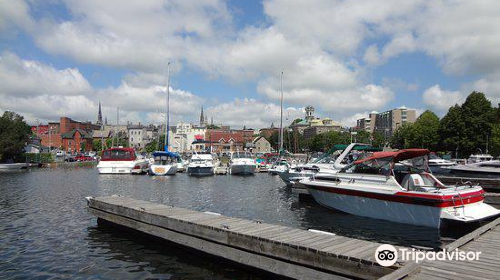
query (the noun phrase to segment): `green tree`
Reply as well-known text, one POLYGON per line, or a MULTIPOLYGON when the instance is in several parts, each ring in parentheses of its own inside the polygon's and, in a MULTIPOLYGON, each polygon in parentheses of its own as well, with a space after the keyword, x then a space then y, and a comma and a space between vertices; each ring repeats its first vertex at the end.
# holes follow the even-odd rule
POLYGON ((491 136, 490 145, 491 146, 489 152, 494 156, 500 156, 500 121, 492 126, 491 136))
POLYGON ((455 105, 450 107, 447 113, 440 121, 438 132, 440 139, 440 150, 453 151, 457 152, 456 157, 459 157, 458 153, 460 150, 462 140, 466 135, 463 133, 465 125, 462 115, 462 109, 459 105, 455 105))
POLYGON ((159 143, 158 143, 157 139, 155 139, 149 143, 145 146, 145 151, 149 153, 151 153, 158 150, 159 149, 163 150, 163 147, 160 147, 159 143))
POLYGON ((413 136, 414 133, 413 128, 413 124, 409 123, 404 123, 402 126, 398 127, 398 128, 393 134, 393 135, 390 140, 390 146, 395 149, 401 149, 410 148, 410 140, 413 136))
POLYGON ((384 147, 387 140, 384 134, 380 132, 374 132, 372 135, 372 145, 373 147, 382 148, 384 147))
POLYGON ((463 135, 461 138, 461 148, 463 157, 478 152, 480 148, 484 153, 487 139, 491 134, 492 124, 495 117, 495 111, 492 106, 490 101, 485 96, 483 93, 473 91, 467 98, 461 107, 461 114, 464 124, 463 131, 463 135))
POLYGON ((411 147, 425 148, 436 151, 439 141, 438 128, 439 130, 439 119, 437 115, 429 110, 427 110, 421 114, 413 125, 411 125, 411 130, 407 132, 407 136, 410 143, 409 143, 411 147))
POLYGON ((31 134, 31 130, 30 126, 26 124, 23 117, 13 112, 5 111, 0 119, 0 162, 11 160, 19 160, 25 146, 31 134))

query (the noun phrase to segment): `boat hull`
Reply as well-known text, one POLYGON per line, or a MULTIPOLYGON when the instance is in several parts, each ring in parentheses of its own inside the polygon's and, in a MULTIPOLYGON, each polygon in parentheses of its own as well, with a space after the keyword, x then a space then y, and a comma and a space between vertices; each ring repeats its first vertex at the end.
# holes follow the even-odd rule
POLYGON ((198 166, 194 167, 188 167, 187 170, 188 175, 193 176, 210 176, 214 175, 214 168, 212 167, 203 167, 198 166))
POLYGON ((255 174, 256 166, 254 165, 231 165, 230 168, 230 173, 233 175, 251 175, 255 174))
POLYGON ((5 164, 0 164, 0 171, 9 171, 25 169, 28 167, 28 164, 24 163, 9 163, 5 164))
POLYGON ((477 222, 498 215, 500 211, 480 201, 473 203, 456 207, 440 207, 400 202, 382 199, 372 198, 368 196, 360 196, 348 194, 342 191, 338 192, 327 191, 321 188, 307 186, 308 190, 316 201, 321 205, 325 207, 350 214, 395 222, 435 228, 439 228, 451 223, 466 223, 477 222))
POLYGON ((153 164, 152 166, 151 164, 149 171, 150 175, 160 176, 171 175, 175 175, 177 171, 177 166, 176 164, 172 165, 159 165, 153 164))
POLYGON ((115 162, 109 161, 102 161, 97 165, 97 169, 99 174, 142 174, 148 171, 148 167, 147 163, 144 159, 144 161, 119 161, 115 162))

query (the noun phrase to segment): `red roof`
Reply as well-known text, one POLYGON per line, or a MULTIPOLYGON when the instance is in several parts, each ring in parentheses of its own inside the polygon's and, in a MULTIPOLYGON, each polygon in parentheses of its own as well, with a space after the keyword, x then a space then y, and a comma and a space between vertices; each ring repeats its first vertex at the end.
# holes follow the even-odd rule
POLYGON ((209 136, 210 141, 215 142, 219 142, 222 140, 227 143, 228 142, 232 139, 236 142, 240 143, 244 142, 244 138, 243 133, 239 132, 230 132, 218 131, 214 131, 216 132, 211 132, 209 136))
POLYGON ((400 150, 391 152, 374 152, 372 156, 369 157, 355 162, 357 164, 361 163, 362 162, 374 159, 378 159, 383 158, 392 157, 394 162, 402 161, 408 159, 417 157, 427 155, 431 152, 430 151, 426 149, 402 149, 404 150, 400 150))

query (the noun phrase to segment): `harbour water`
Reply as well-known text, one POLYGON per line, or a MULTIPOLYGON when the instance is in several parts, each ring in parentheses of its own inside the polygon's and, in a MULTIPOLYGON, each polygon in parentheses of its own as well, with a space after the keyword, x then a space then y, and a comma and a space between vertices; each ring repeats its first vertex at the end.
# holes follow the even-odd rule
POLYGON ((256 279, 262 277, 246 270, 205 258, 196 258, 189 252, 166 245, 159 246, 156 242, 97 226, 96 219, 86 212, 85 196, 121 195, 195 210, 216 212, 229 216, 257 220, 304 229, 317 229, 355 238, 405 246, 419 246, 437 248, 474 229, 449 232, 364 218, 330 211, 312 202, 299 202, 296 195, 280 181, 279 177, 266 174, 244 177, 226 175, 200 178, 179 174, 169 177, 160 177, 121 175, 98 175, 94 168, 62 168, 37 170, 14 173, 0 173, 0 279, 35 278, 39 279, 60 278, 89 278, 112 279, 126 278, 145 279, 151 278, 168 279, 256 279))

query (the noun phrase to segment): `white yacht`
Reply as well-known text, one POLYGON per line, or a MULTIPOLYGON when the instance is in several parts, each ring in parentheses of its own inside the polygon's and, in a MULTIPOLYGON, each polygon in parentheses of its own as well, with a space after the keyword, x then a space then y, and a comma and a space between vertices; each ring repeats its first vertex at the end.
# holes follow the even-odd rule
POLYGON ((187 167, 187 171, 188 175, 193 176, 209 176, 214 175, 214 159, 212 155, 210 154, 200 154, 194 153, 196 154, 193 154, 187 167))
POLYGON ((229 170, 230 174, 235 175, 252 175, 254 174, 257 167, 256 161, 252 158, 252 155, 248 152, 242 152, 236 151, 238 152, 232 153, 229 165, 229 170))
POLYGON ((393 152, 376 152, 370 157, 356 161, 335 174, 318 174, 300 181, 300 184, 305 185, 316 201, 323 206, 351 214, 409 224, 438 228, 448 225, 470 223, 500 215, 500 211, 483 202, 484 198, 484 191, 481 187, 470 184, 459 186, 444 186, 433 174, 428 172, 428 157, 429 151, 424 149, 407 149, 393 152))
POLYGON ((111 148, 103 151, 102 155, 97 167, 99 174, 140 174, 144 173, 148 171, 148 161, 142 157, 136 155, 134 149, 130 148, 111 148))
POLYGON ((488 154, 472 154, 467 161, 467 163, 475 163, 479 162, 490 161, 494 159, 493 156, 492 156, 488 154))
POLYGON ((175 175, 177 171, 177 160, 180 156, 178 154, 166 151, 157 151, 152 154, 154 161, 149 167, 149 171, 150 175, 162 176, 167 175, 175 175))
POLYGON ((278 159, 270 166, 272 167, 268 168, 268 173, 272 175, 278 175, 279 173, 286 172, 290 167, 290 165, 287 160, 283 159, 278 159))
POLYGON ((473 163, 462 165, 458 165, 450 167, 449 166, 449 170, 454 174, 458 176, 463 176, 469 178, 485 178, 500 179, 500 160, 492 160, 490 161, 485 161, 473 163))

